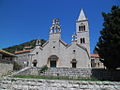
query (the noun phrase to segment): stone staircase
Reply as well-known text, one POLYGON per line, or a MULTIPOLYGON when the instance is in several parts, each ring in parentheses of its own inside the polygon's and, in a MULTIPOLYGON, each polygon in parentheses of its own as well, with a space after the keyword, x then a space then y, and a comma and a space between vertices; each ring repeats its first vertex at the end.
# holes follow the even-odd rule
POLYGON ((34 67, 26 67, 20 70, 21 71, 16 72, 9 76, 20 75, 38 75, 38 68, 34 67))

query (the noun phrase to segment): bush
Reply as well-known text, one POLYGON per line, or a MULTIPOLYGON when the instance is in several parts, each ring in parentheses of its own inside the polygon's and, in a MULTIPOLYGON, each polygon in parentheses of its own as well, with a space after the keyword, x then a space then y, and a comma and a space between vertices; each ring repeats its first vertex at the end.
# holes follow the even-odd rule
POLYGON ((45 72, 48 68, 47 65, 45 65, 40 68, 40 73, 41 73, 45 72))

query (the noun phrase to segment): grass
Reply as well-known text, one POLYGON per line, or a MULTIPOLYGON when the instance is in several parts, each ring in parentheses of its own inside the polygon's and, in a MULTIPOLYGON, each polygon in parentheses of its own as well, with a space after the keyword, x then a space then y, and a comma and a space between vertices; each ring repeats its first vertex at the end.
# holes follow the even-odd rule
POLYGON ((19 78, 28 78, 39 79, 43 79, 56 80, 72 80, 85 81, 99 81, 99 80, 92 78, 74 78, 62 77, 58 76, 60 77, 56 76, 42 76, 38 75, 40 76, 36 75, 16 75, 12 77, 19 78))

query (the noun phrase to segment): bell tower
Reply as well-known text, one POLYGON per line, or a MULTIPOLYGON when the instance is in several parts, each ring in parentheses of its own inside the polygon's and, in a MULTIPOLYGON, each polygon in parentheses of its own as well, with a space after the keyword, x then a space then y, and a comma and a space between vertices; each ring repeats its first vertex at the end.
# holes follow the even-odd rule
POLYGON ((61 39, 61 28, 59 24, 59 19, 55 19, 57 18, 53 19, 52 25, 50 29, 50 35, 49 39, 52 40, 57 40, 61 39))
POLYGON ((76 29, 77 39, 77 43, 82 46, 86 48, 89 54, 90 54, 90 47, 89 34, 89 29, 88 20, 85 15, 83 9, 81 9, 80 14, 76 22, 76 29))

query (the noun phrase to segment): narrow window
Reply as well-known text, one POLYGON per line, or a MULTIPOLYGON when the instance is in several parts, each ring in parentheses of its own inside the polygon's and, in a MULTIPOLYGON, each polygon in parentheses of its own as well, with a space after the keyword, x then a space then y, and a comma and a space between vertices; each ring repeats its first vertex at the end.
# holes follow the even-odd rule
POLYGON ((83 31, 85 31, 85 24, 83 27, 83 31))
POLYGON ((83 39, 82 41, 82 37, 80 40, 80 43, 82 43, 83 39))
POLYGON ((79 31, 81 31, 81 27, 79 25, 79 31))
POLYGON ((80 44, 85 43, 85 38, 80 38, 80 43, 82 43, 80 44))
POLYGON ((85 38, 83 38, 83 43, 85 43, 85 38))
POLYGON ((95 60, 93 59, 91 59, 91 67, 95 67, 95 60))
POLYGON ((35 53, 38 54, 38 52, 35 53))

